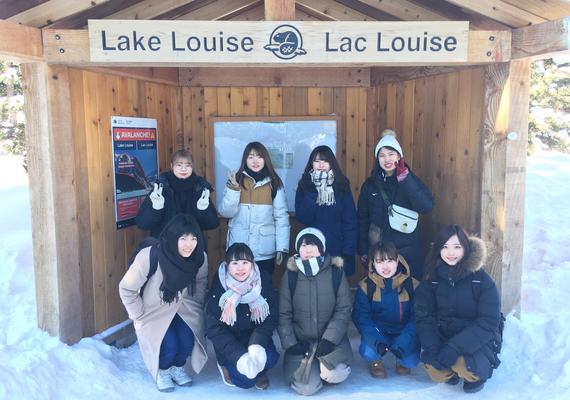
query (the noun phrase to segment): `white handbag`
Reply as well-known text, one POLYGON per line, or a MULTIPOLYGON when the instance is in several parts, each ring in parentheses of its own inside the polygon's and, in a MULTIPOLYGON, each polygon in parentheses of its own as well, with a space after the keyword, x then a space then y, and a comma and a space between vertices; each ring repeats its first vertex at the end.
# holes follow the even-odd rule
POLYGON ((411 210, 394 204, 389 207, 389 223, 392 229, 396 230, 403 233, 412 233, 416 229, 418 221, 419 215, 416 211, 411 210))

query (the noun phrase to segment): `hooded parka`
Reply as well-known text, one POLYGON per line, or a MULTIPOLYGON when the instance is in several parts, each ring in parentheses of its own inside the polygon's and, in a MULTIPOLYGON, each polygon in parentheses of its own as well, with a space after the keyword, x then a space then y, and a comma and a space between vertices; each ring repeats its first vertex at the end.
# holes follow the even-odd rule
POLYGON ((483 269, 486 253, 485 244, 481 239, 469 237, 470 251, 464 263, 466 272, 465 276, 453 277, 451 273, 453 268, 442 262, 436 266, 429 279, 422 282, 416 292, 415 307, 416 325, 422 348, 422 361, 438 355, 444 345, 449 345, 465 358, 467 369, 483 380, 490 378, 494 368, 497 368, 500 362, 497 355, 500 351, 502 339, 499 329, 501 318, 501 305, 498 290, 493 280, 483 269))
POLYGON ((195 278, 195 284, 191 285, 193 293, 190 293, 188 288, 183 289, 178 300, 171 303, 161 301, 160 288, 163 279, 160 264, 155 273, 147 280, 150 264, 150 246, 140 251, 119 284, 119 294, 129 316, 133 321, 141 353, 146 366, 155 381, 156 380, 159 366, 159 357, 162 340, 174 316, 178 314, 191 329, 195 338, 190 361, 193 369, 197 374, 201 371, 207 360, 204 315, 203 307, 206 294, 208 277, 208 267, 207 256, 204 252, 204 261, 195 278), (139 290, 147 281, 142 298, 139 294, 139 290))

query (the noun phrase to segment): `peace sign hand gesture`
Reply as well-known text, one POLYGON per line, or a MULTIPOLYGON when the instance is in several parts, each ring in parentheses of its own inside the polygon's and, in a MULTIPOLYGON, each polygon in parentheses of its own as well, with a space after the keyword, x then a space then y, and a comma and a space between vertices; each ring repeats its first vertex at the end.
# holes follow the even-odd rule
POLYGON ((152 207, 156 210, 160 210, 164 208, 165 199, 162 195, 163 188, 163 184, 162 183, 160 184, 154 183, 154 188, 149 197, 152 203, 152 207))

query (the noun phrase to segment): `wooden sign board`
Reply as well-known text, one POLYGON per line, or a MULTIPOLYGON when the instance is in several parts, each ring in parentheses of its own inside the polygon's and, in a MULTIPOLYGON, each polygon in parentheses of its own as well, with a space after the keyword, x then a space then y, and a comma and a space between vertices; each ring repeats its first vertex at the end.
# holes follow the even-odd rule
POLYGON ((399 63, 446 63, 467 61, 469 23, 461 21, 421 22, 349 22, 323 21, 315 22, 293 21, 220 21, 90 20, 88 24, 91 62, 153 63, 232 64, 316 64, 399 63))

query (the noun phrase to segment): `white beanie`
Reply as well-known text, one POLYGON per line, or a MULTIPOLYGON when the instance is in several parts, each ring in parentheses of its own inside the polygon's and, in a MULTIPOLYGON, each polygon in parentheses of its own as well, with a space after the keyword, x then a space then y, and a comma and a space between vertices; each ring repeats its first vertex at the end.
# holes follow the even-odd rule
POLYGON ((316 228, 308 227, 309 228, 305 228, 299 232, 296 238, 295 243, 295 247, 298 252, 301 243, 299 243, 301 238, 305 235, 312 235, 314 236, 322 243, 323 247, 323 252, 327 251, 326 250, 325 238, 323 234, 320 230, 316 228))
POLYGON ((401 147, 399 143, 396 138, 396 134, 393 130, 385 129, 380 136, 382 136, 375 148, 375 158, 377 158, 380 151, 382 147, 390 147, 397 151, 402 159, 403 157, 403 152, 401 147))

